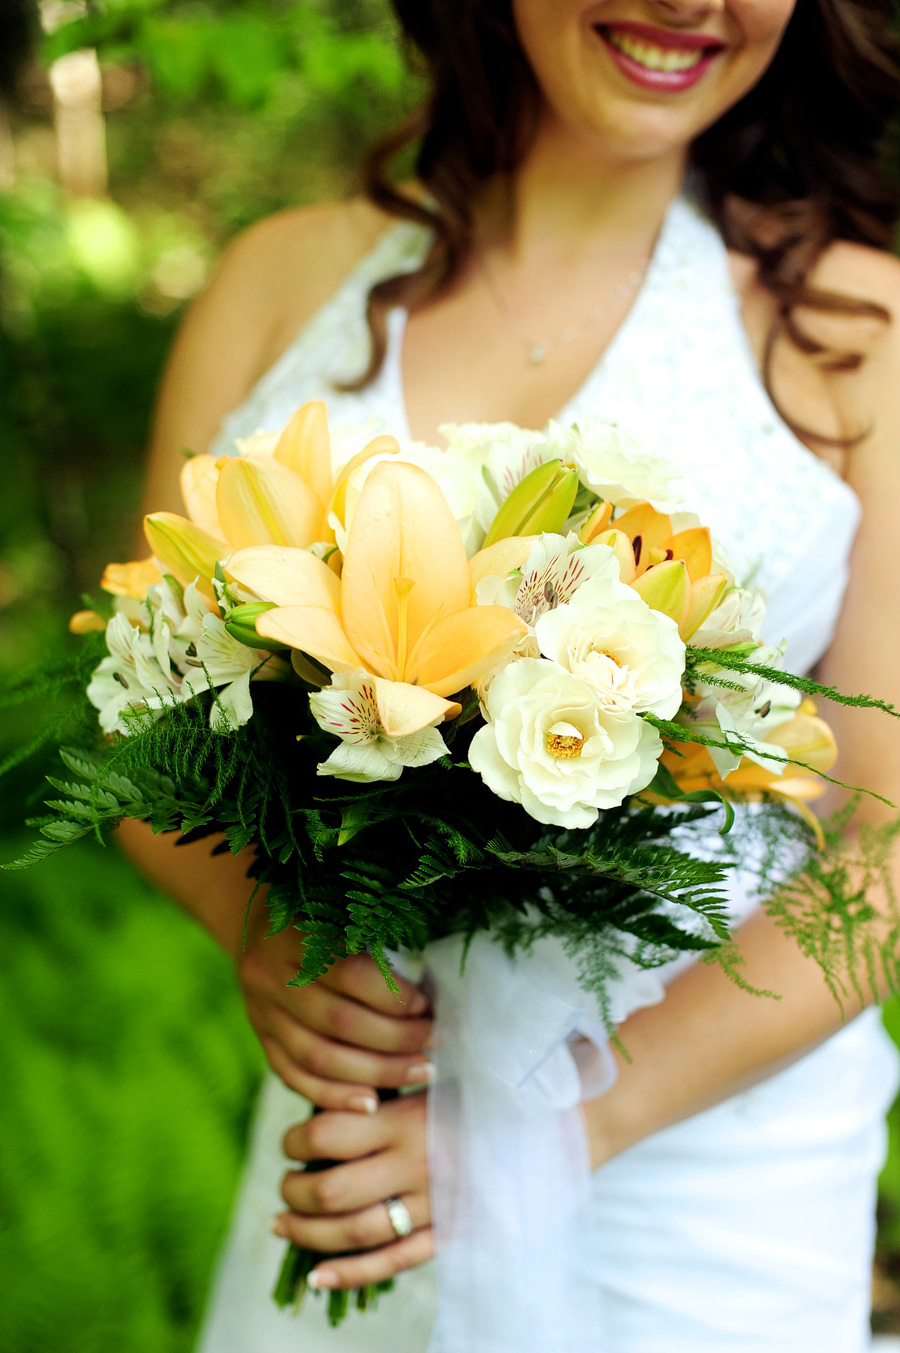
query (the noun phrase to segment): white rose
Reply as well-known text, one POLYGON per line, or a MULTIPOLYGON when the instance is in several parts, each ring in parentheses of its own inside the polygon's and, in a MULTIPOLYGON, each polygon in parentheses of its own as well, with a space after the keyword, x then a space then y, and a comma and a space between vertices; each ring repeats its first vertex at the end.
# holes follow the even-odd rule
POLYGON ((669 617, 651 609, 634 590, 612 577, 594 578, 575 591, 570 601, 542 614, 535 625, 535 636, 542 654, 587 682, 593 689, 602 706, 612 712, 651 712, 662 718, 672 718, 681 706, 685 651, 676 623, 669 617))
POLYGON ((487 724, 474 735, 469 752, 470 763, 497 797, 520 804, 538 822, 572 828, 587 828, 597 820, 599 810, 617 807, 630 795, 646 787, 654 776, 663 745, 656 731, 633 712, 614 713, 601 706, 591 685, 545 660, 525 658, 508 666, 494 679, 486 698, 487 724))
POLYGON ((684 497, 675 486, 682 478, 673 465, 655 452, 644 447, 614 424, 596 419, 584 419, 568 430, 552 423, 548 427, 549 444, 557 443, 559 458, 577 467, 581 482, 599 497, 622 509, 646 500, 661 513, 668 513, 681 506, 684 497))

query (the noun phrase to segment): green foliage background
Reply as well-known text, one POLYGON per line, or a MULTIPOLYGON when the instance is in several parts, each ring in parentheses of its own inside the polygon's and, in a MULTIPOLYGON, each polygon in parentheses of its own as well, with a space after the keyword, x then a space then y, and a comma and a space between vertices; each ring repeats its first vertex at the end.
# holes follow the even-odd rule
MULTIPOLYGON (((57 183, 47 74, 25 70, 11 113, 17 151, 16 180, 0 202, 0 680, 66 645, 65 621, 109 559, 130 557, 144 446, 156 382, 182 308, 231 234, 272 210, 352 192, 362 147, 415 98, 384 0, 100 0, 87 6, 62 1, 60 25, 40 43, 40 69, 72 49, 95 46, 102 61, 111 187, 108 199, 68 200, 57 183)), ((0 1353, 105 1353, 112 1345, 134 1353, 186 1353, 194 1338, 215 1252, 227 1221, 261 1057, 243 1018, 230 967, 207 938, 147 885, 117 851, 90 844, 64 853, 33 871, 0 877, 0 1353)), ((34 764, 14 769, 0 784, 0 860, 14 857, 25 839, 19 827, 35 785, 34 764)), ((884 1265, 900 1250, 900 1124, 894 1123, 884 1191, 884 1265)), ((40 727, 49 712, 0 710, 0 762, 40 727)))

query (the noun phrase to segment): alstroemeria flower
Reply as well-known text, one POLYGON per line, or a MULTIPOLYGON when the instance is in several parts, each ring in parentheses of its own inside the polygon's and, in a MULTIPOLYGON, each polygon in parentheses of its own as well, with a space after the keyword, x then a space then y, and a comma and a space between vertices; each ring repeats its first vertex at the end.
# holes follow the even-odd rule
MULTIPOLYGON (((566 536, 545 533, 536 538, 511 538, 505 560, 515 557, 515 543, 521 543, 522 551, 527 553, 523 563, 503 576, 492 574, 480 577, 474 585, 479 605, 503 605, 514 611, 528 626, 528 632, 516 649, 517 656, 539 657, 540 648, 534 633, 535 624, 544 613, 572 600, 579 588, 592 578, 618 578, 618 564, 614 552, 605 545, 582 546, 574 532, 566 536)), ((470 571, 476 578, 481 569, 482 556, 476 556, 470 563, 470 571)), ((494 553, 500 555, 500 546, 507 542, 500 542, 483 553, 486 561, 494 553)))
POLYGON ((140 624, 134 624, 121 612, 110 619, 106 634, 109 654, 95 670, 86 694, 100 713, 100 724, 105 732, 130 732, 126 714, 140 712, 155 718, 173 704, 185 702, 211 688, 218 691, 210 712, 211 726, 219 732, 242 725, 252 716, 249 679, 272 655, 246 647, 228 635, 220 618, 210 612, 194 583, 182 590, 167 580, 151 586, 140 608, 140 624))
POLYGON ((599 810, 617 807, 630 795, 646 787, 653 778, 663 745, 655 729, 634 713, 611 712, 599 703, 593 686, 545 659, 525 659, 510 664, 492 680, 486 699, 487 725, 476 732, 469 749, 469 762, 498 797, 520 804, 538 822, 573 828, 589 828, 597 819, 599 810))
POLYGON ((614 577, 596 577, 576 590, 569 601, 543 613, 535 624, 535 636, 542 653, 593 687, 602 706, 612 711, 650 712, 670 720, 682 704, 682 680, 685 662, 685 648, 672 619, 651 609, 634 591, 614 577))
POLYGON ((362 669, 392 681, 423 687, 444 698, 464 688, 505 659, 525 632, 524 623, 503 607, 473 605, 468 565, 460 533, 443 493, 432 478, 416 466, 388 462, 376 466, 363 487, 350 528, 340 581, 322 562, 307 552, 264 547, 239 551, 228 560, 227 568, 239 583, 277 606, 257 619, 257 633, 305 653, 335 672, 362 669))
MULTIPOLYGON (((724 675, 734 689, 727 689, 714 685, 704 687, 701 681, 697 688, 699 699, 691 710, 691 727, 721 741, 741 740, 746 746, 731 752, 721 748, 709 747, 709 753, 718 774, 723 778, 731 775, 746 757, 779 776, 783 770, 783 763, 766 754, 766 744, 774 730, 794 717, 802 698, 799 692, 752 673, 728 670, 724 675)), ((783 649, 761 645, 747 660, 778 669, 783 663, 783 649)))
POLYGON ((341 743, 318 768, 318 773, 357 782, 392 781, 399 778, 404 768, 428 765, 446 754, 447 748, 436 726, 446 718, 446 702, 423 688, 385 680, 359 670, 335 674, 330 687, 310 695, 310 708, 321 729, 339 736, 341 743))

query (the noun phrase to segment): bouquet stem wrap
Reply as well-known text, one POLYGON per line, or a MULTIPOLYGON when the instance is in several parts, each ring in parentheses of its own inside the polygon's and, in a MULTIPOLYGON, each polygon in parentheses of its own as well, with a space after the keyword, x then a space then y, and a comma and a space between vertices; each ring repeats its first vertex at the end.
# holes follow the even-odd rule
MULTIPOLYGON (((427 962, 436 1014, 436 1080, 430 1097, 430 1172, 435 1235, 439 1313, 429 1353, 594 1353, 602 1345, 600 1296, 596 1281, 584 1281, 593 1267, 590 1157, 579 1102, 603 1093, 615 1082, 616 1070, 603 1022, 558 944, 542 941, 514 962, 486 934, 476 934, 463 958, 463 940, 453 936, 428 947, 427 962)), ((635 973, 636 986, 629 985, 630 1008, 661 999, 662 985, 650 973, 635 973)))

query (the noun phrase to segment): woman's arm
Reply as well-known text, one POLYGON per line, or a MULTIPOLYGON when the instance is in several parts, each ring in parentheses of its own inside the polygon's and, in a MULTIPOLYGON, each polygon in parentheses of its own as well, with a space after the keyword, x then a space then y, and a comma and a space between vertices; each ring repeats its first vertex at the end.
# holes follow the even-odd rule
MULTIPOLYGON (((431 1029, 422 993, 401 981, 401 1000, 391 994, 371 961, 361 957, 336 966, 323 981, 302 990, 286 986, 303 961, 302 936, 292 928, 266 939, 266 910, 261 896, 246 915, 252 884, 247 875, 248 856, 210 855, 215 838, 179 847, 170 835, 154 836, 144 824, 128 822, 120 828, 119 843, 149 877, 207 929, 235 960, 249 1015, 273 1068, 290 1087, 324 1107, 372 1111, 377 1105, 373 1087, 394 1087, 423 1081, 423 1050, 431 1029)), ((260 375, 269 368, 316 309, 330 296, 383 227, 383 218, 367 204, 353 203, 283 212, 246 231, 229 247, 210 286, 193 306, 178 336, 162 384, 152 438, 144 495, 145 510, 183 510, 178 487, 182 448, 205 451, 226 413, 241 402, 260 375)), ((142 539, 137 552, 147 553, 142 539)))
MULTIPOLYGON (((631 1060, 621 1059, 619 1081, 607 1095, 584 1106, 594 1157, 597 1164, 654 1132, 718 1103, 793 1061, 841 1027, 842 1013, 820 970, 768 916, 758 913, 740 927, 737 938, 745 963, 742 973, 752 985, 781 994, 779 1001, 745 994, 716 967, 697 963, 670 983, 663 1004, 635 1012, 618 1031, 631 1060)), ((834 642, 819 670, 819 679, 849 693, 866 692, 900 705, 900 566, 897 524, 900 499, 900 267, 892 257, 843 244, 824 263, 822 283, 855 295, 875 296, 897 316, 888 331, 879 333, 861 370, 832 380, 835 420, 847 432, 872 431, 846 454, 846 477, 861 499, 862 523, 852 558, 851 577, 834 642)), ((900 805, 900 721, 879 712, 831 705, 824 712, 835 732, 841 756, 835 772, 848 783, 864 786, 900 805)), ((869 798, 862 803, 857 821, 879 824, 897 814, 869 798)), ((886 895, 867 899, 884 915, 886 932, 891 904, 886 895)), ((860 1009, 852 990, 846 1002, 847 1019, 860 1009)), ((892 865, 895 882, 900 887, 900 854, 892 865)), ((825 803, 826 812, 839 802, 833 793, 825 803)))

